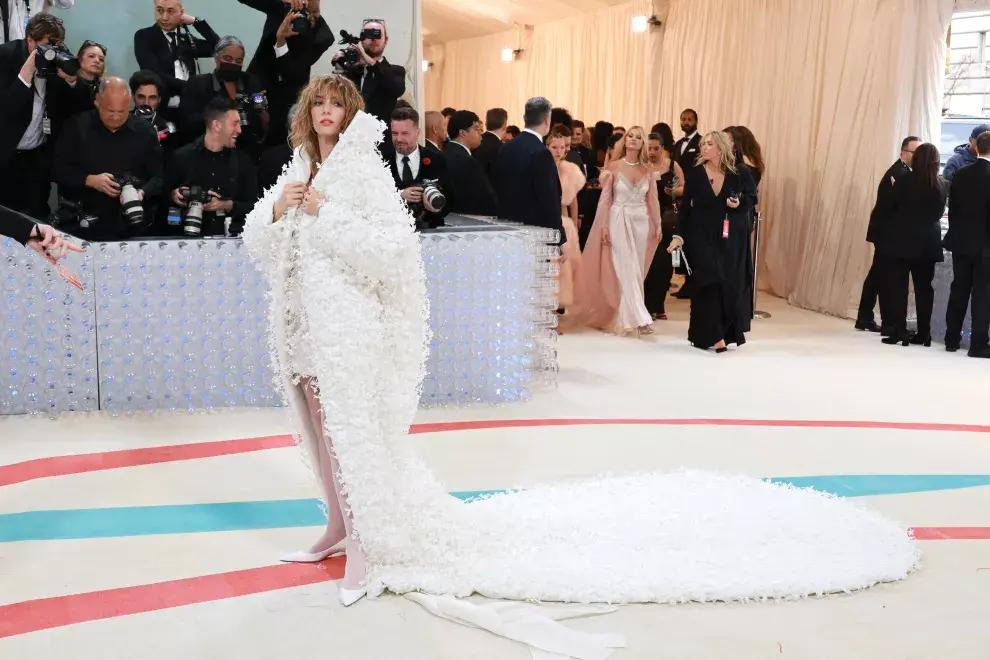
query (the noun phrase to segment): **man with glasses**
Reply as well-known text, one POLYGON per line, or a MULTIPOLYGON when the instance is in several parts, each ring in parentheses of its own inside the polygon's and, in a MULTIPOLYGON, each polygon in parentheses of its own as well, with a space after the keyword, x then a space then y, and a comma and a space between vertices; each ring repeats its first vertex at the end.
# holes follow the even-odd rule
POLYGON ((84 100, 79 96, 86 93, 77 89, 76 78, 57 68, 38 73, 36 52, 38 48, 62 44, 66 36, 63 22, 52 14, 39 13, 27 22, 26 39, 17 39, 0 46, 0 171, 0 204, 39 219, 48 219, 49 213, 51 155, 54 140, 62 123, 84 100))
POLYGON ((54 6, 64 10, 73 7, 74 0, 0 0, 0 16, 2 16, 2 32, 0 32, 0 44, 20 39, 24 39, 26 35, 26 26, 31 17, 39 13, 50 13, 54 6))
POLYGON ((450 141, 445 144, 443 153, 447 163, 447 168, 451 182, 452 190, 448 203, 451 212, 468 215, 491 216, 497 215, 497 198, 493 187, 480 162, 473 157, 472 152, 481 144, 484 128, 479 116, 469 111, 464 110, 453 113, 448 123, 448 136, 450 141))
POLYGON ((883 257, 879 254, 878 245, 884 224, 888 221, 887 210, 890 206, 890 199, 897 178, 910 170, 914 152, 921 143, 917 136, 909 136, 903 140, 899 159, 883 174, 878 187, 877 200, 870 217, 867 235, 867 241, 874 244, 875 248, 871 267, 863 284, 855 328, 860 331, 880 332, 889 337, 892 329, 886 326, 882 327, 875 322, 874 310, 879 300, 882 323, 889 318, 886 312, 888 297, 883 290, 885 278, 883 257))

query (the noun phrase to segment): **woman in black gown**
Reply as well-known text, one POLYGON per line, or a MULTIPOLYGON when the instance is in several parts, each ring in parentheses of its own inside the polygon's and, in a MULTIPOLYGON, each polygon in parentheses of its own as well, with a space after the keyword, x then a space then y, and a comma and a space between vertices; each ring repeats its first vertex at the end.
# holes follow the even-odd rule
POLYGON ((738 278, 743 283, 739 296, 742 307, 740 311, 742 322, 742 331, 747 334, 751 329, 751 323, 754 313, 753 285, 755 264, 753 256, 752 233, 755 227, 756 217, 756 208, 758 204, 758 189, 762 176, 763 164, 762 155, 753 135, 745 126, 734 126, 723 129, 723 133, 732 148, 737 170, 743 179, 743 195, 750 195, 748 211, 735 213, 732 218, 746 233, 745 251, 736 265, 738 278), (752 186, 746 181, 747 177, 751 180, 752 186))
POLYGON ((658 247, 657 255, 653 260, 644 282, 644 302, 653 319, 666 321, 665 302, 673 274, 671 259, 665 253, 669 246, 677 222, 674 188, 682 183, 684 176, 679 164, 674 159, 672 154, 673 140, 666 141, 661 133, 654 132, 649 135, 648 140, 649 157, 651 168, 651 178, 657 187, 661 211, 663 237, 658 247))
POLYGON ((939 152, 933 144, 926 143, 916 147, 910 172, 898 176, 888 199, 888 207, 883 216, 889 220, 880 228, 882 240, 877 242, 877 250, 886 260, 887 289, 891 300, 891 336, 881 340, 886 344, 931 346, 931 322, 934 300, 933 282, 936 263, 944 260, 942 247, 941 222, 947 199, 948 185, 939 175, 939 152), (908 285, 909 274, 914 284, 918 325, 917 334, 910 335, 907 328, 908 285))
POLYGON ((676 232, 668 249, 670 253, 686 245, 690 251, 693 286, 688 340, 696 347, 705 350, 714 347, 718 353, 726 352, 728 343, 744 344, 746 321, 741 300, 745 285, 743 276, 749 239, 748 224, 749 211, 755 203, 755 186, 751 176, 739 172, 731 145, 722 132, 711 132, 701 140, 699 163, 687 172, 676 232))

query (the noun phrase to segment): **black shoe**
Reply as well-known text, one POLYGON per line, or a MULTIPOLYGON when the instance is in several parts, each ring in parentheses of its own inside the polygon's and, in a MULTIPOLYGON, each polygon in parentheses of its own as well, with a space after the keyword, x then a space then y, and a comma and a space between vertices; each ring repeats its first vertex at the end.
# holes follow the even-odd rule
POLYGON ((909 343, 912 345, 918 345, 926 347, 930 347, 932 342, 930 334, 925 336, 918 334, 916 334, 910 338, 909 343))
POLYGON ((716 348, 715 353, 718 354, 724 353, 728 351, 728 347, 722 347, 720 348, 716 348))
POLYGON ((883 337, 881 341, 886 345, 894 345, 901 344, 904 346, 909 346, 911 340, 911 336, 890 335, 892 336, 883 337))
POLYGON ((881 327, 874 321, 869 322, 856 322, 855 327, 856 331, 868 331, 876 333, 881 333, 881 327))
POLYGON ((990 348, 983 348, 975 350, 971 349, 968 353, 968 357, 975 358, 990 359, 990 348))
POLYGON ((960 349, 960 345, 958 344, 953 344, 947 343, 946 342, 945 347, 946 352, 954 353, 958 351, 960 349))

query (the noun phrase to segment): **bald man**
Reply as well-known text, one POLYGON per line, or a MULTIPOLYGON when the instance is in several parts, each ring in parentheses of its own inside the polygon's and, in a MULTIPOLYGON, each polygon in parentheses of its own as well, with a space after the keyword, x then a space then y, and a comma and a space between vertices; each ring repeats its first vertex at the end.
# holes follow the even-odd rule
POLYGON ((442 114, 438 111, 427 111, 425 115, 426 148, 434 151, 437 153, 441 153, 440 145, 444 143, 445 120, 442 114))
POLYGON ((69 122, 57 144, 53 178, 59 185, 61 197, 81 204, 82 211, 62 220, 72 225, 79 224, 79 230, 72 232, 89 241, 117 240, 144 235, 156 235, 149 225, 158 198, 164 188, 161 146, 153 127, 149 122, 130 114, 131 95, 128 81, 112 76, 102 81, 96 99, 96 109, 78 115, 69 122), (135 209, 125 219, 124 206, 134 201, 129 198, 131 186, 135 191, 144 213, 134 213, 135 209))

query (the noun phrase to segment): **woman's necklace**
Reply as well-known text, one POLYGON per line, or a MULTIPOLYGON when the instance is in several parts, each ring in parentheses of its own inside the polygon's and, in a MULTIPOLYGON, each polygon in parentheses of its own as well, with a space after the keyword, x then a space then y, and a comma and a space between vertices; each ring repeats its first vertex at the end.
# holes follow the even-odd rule
POLYGON ((624 163, 632 167, 634 167, 638 165, 640 163, 636 162, 629 162, 624 156, 623 161, 624 163))

